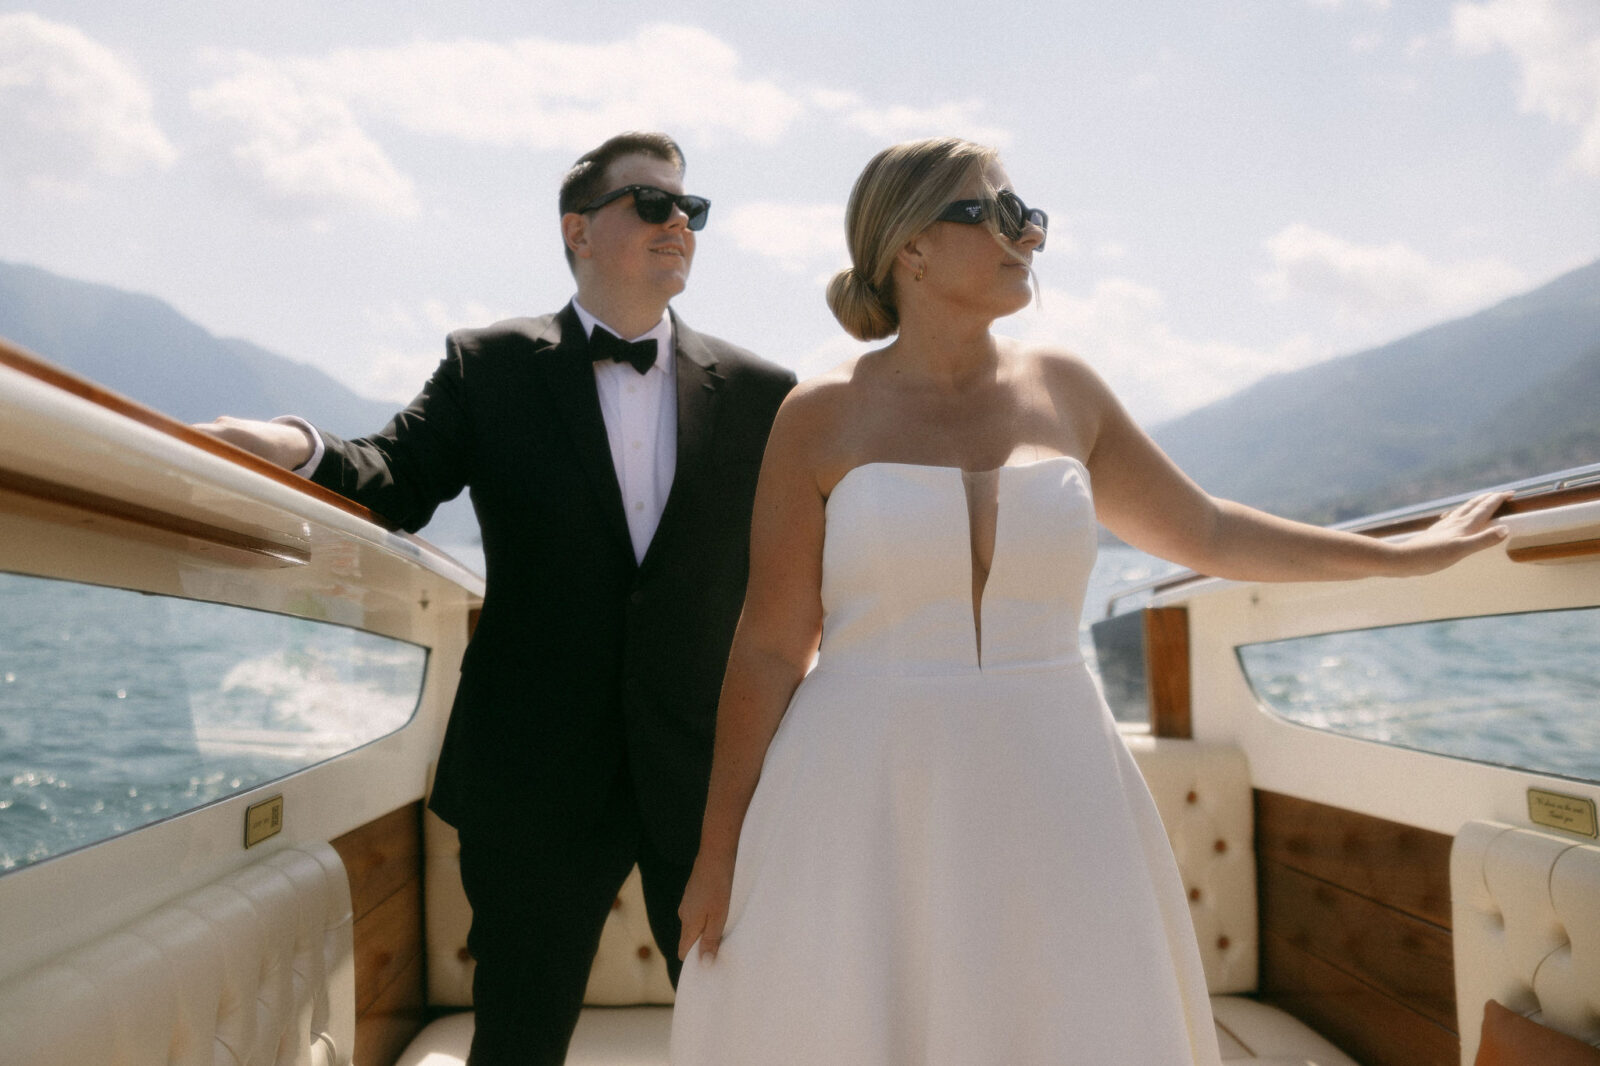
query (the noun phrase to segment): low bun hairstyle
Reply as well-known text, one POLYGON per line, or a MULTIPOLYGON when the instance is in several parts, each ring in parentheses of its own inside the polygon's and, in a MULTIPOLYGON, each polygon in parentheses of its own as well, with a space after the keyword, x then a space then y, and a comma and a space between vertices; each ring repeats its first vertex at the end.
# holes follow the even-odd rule
POLYGON ((892 272, 897 252, 936 220, 938 215, 976 177, 980 179, 997 157, 996 150, 956 138, 940 138, 896 144, 876 154, 854 184, 846 212, 847 245, 853 265, 834 275, 825 294, 831 311, 850 336, 866 341, 881 339, 898 332, 899 322, 892 272))

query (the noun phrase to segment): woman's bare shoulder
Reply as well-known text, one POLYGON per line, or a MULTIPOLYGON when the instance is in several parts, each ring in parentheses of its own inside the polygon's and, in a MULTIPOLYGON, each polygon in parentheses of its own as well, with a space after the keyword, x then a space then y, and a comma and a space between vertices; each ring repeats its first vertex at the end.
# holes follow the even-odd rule
POLYGON ((856 359, 834 369, 802 380, 786 397, 776 417, 768 449, 769 455, 814 469, 827 464, 831 445, 839 439, 842 429, 851 423, 854 411, 859 408, 861 388, 856 372, 856 359))

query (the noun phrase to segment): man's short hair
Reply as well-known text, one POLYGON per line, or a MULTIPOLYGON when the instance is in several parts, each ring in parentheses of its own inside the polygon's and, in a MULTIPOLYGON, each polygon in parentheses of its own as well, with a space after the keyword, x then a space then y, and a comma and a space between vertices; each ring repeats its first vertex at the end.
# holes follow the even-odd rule
MULTIPOLYGON (((682 174, 686 168, 682 149, 673 139, 662 133, 630 131, 614 136, 582 156, 571 166, 561 183, 558 202, 560 216, 573 212, 610 190, 606 186, 609 168, 616 159, 635 154, 650 156, 670 163, 682 174)), ((575 266, 575 257, 571 247, 564 247, 569 267, 575 266)))

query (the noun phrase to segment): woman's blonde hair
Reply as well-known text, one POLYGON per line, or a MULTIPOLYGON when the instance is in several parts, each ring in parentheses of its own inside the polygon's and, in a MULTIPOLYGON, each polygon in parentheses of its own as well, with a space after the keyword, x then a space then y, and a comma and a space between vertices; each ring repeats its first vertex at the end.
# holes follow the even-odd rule
MULTIPOLYGON (((897 252, 937 219, 938 214, 976 178, 981 184, 983 198, 992 198, 997 190, 990 188, 985 172, 998 157, 995 149, 956 138, 938 138, 898 144, 882 150, 869 162, 854 185, 846 211, 847 244, 853 265, 835 274, 825 294, 830 308, 845 330, 859 340, 876 340, 898 332, 899 324, 892 274, 897 252)), ((999 236, 996 219, 987 216, 983 223, 999 236)))

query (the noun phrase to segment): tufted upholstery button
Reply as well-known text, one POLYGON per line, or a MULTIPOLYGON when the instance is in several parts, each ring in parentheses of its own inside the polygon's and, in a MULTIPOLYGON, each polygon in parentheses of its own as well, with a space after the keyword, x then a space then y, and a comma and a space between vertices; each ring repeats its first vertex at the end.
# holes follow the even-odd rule
POLYGON ((1201 891, 1199 887, 1194 887, 1190 889, 1188 896, 1189 900, 1193 902, 1198 902, 1201 897, 1201 891))
POLYGON ((1227 846, 1226 841, 1222 839, 1217 839, 1213 846, 1215 852, 1219 854, 1227 852, 1227 846))
POLYGON ((458 949, 456 955, 459 962, 466 963, 473 961, 473 957, 470 951, 465 945, 458 949))
POLYGON ((1186 803, 1192 805, 1197 803, 1198 799, 1197 791, 1191 790, 1186 794, 1186 803))
POLYGON ((620 896, 614 898, 611 908, 614 911, 619 911, 623 909, 623 902, 620 896))
POLYGON ((1219 936, 1216 943, 1219 950, 1227 950, 1230 945, 1230 939, 1225 935, 1223 936, 1219 936))
POLYGON ((647 961, 651 958, 651 948, 647 945, 641 945, 637 950, 637 955, 640 960, 647 961))

